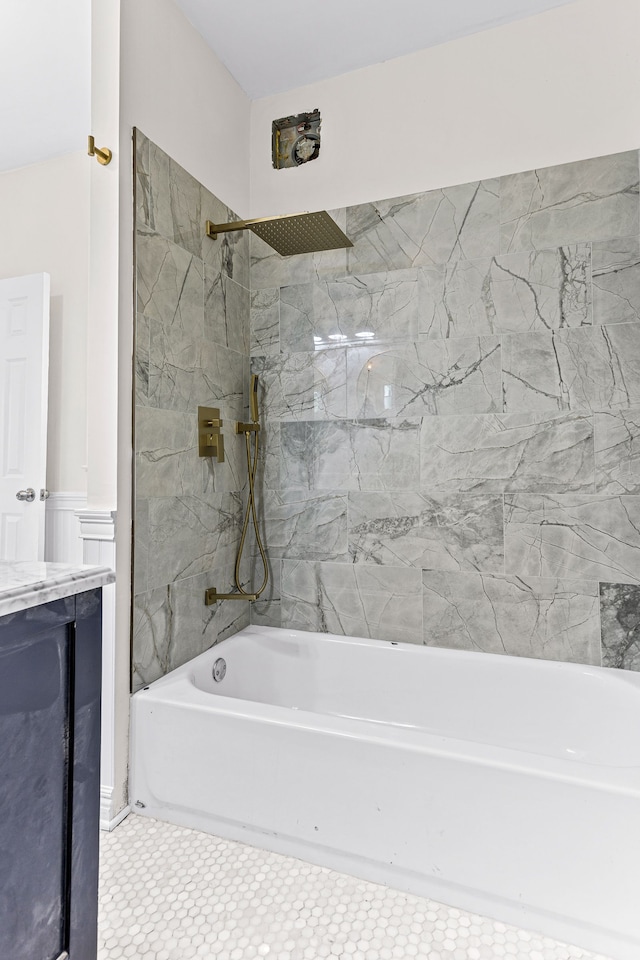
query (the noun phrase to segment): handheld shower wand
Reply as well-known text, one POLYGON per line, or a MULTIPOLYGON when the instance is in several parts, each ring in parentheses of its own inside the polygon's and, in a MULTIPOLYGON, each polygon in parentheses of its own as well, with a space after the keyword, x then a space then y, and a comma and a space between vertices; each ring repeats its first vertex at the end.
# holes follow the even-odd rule
POLYGON ((218 593, 215 587, 205 590, 205 604, 210 605, 222 600, 235 600, 256 601, 266 588, 269 578, 268 561, 259 528, 255 500, 255 484, 259 455, 259 434, 260 430, 258 392, 259 383, 257 374, 253 374, 250 381, 249 396, 249 405, 251 422, 237 422, 235 429, 236 434, 244 433, 245 439, 249 489, 248 498, 234 572, 237 593, 218 593), (244 589, 241 583, 241 564, 250 519, 252 520, 257 544, 264 570, 263 580, 259 589, 254 591, 244 589), (251 450, 251 439, 253 435, 253 445, 253 452, 251 450))
POLYGON ((253 423, 259 423, 258 398, 258 374, 252 374, 250 384, 250 413, 253 423))
POLYGON ((249 486, 249 491, 242 532, 235 568, 235 580, 237 589, 241 595, 257 599, 265 589, 269 578, 268 562, 260 534, 255 503, 255 479, 257 471, 259 448, 259 433, 260 429, 258 393, 259 381, 257 374, 252 374, 250 382, 249 395, 249 402, 251 423, 236 423, 236 433, 244 433, 245 438, 249 486), (253 522, 256 540, 264 570, 263 582, 257 591, 245 591, 241 584, 241 564, 250 516, 253 522), (252 434, 254 447, 252 455, 251 451, 251 440, 252 434))

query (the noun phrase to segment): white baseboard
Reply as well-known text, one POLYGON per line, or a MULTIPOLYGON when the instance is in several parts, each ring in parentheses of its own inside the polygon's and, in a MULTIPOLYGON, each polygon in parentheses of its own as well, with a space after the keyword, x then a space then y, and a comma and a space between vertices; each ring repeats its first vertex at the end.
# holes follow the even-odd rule
POLYGON ((80 535, 80 526, 76 512, 85 508, 87 499, 85 493, 67 492, 51 492, 46 502, 45 513, 45 551, 44 560, 51 562, 57 562, 75 564, 83 564, 83 542, 80 535))
POLYGON ((114 815, 113 808, 113 791, 111 787, 102 785, 100 791, 100 829, 109 832, 119 825, 128 815, 131 809, 128 805, 114 815))
MULTIPOLYGON (((129 808, 119 811, 113 811, 115 719, 115 584, 110 584, 102 589, 103 629, 101 757, 101 777, 100 825, 102 829, 111 830, 128 814, 129 808)), ((77 512, 83 553, 82 562, 109 566, 115 570, 116 566, 115 547, 115 531, 116 515, 115 511, 89 509, 85 507, 77 512)))

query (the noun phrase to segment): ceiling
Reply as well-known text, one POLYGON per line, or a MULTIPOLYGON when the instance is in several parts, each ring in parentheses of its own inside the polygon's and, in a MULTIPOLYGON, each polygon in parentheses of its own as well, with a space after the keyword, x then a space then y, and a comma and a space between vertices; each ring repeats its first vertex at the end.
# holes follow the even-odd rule
MULTIPOLYGON (((175 0, 252 100, 334 76, 568 3, 575 0, 314 0, 175 0)), ((0 0, 0 172, 85 148, 90 124, 90 0, 0 0)))
POLYGON ((566 4, 573 0, 314 0, 195 0, 176 0, 188 18, 251 99, 258 99, 400 56, 566 4))

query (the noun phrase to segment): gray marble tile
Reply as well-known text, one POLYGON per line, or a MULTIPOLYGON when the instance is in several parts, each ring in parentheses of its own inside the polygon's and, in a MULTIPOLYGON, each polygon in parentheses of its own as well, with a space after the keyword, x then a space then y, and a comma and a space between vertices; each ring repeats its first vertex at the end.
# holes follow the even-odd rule
POLYGON ((600 665, 600 640, 598 628, 598 598, 596 582, 427 571, 423 573, 424 605, 424 643, 431 646, 600 665))
POLYGON ((605 324, 640 320, 640 240, 636 237, 593 243, 593 299, 594 323, 605 324))
POLYGON ((594 414, 595 438, 595 487, 597 492, 612 494, 629 493, 640 494, 640 407, 634 407, 627 410, 607 411, 594 414))
POLYGON ((195 410, 201 386, 200 357, 200 340, 187 336, 187 332, 179 327, 168 327, 156 320, 148 320, 149 332, 148 391, 147 404, 154 407, 185 412, 195 410))
POLYGON ((289 423, 281 424, 281 478, 283 484, 303 489, 340 491, 361 490, 419 490, 419 440, 420 422, 418 418, 398 420, 377 419, 356 421, 289 423))
MULTIPOLYGON (((278 485, 292 489, 311 490, 315 489, 315 462, 316 458, 314 436, 310 429, 308 421, 279 423, 280 433, 278 475, 279 481, 278 485)), ((338 431, 344 429, 340 422, 336 424, 338 431)), ((337 446, 340 450, 340 441, 337 446)), ((338 437, 343 435, 339 432, 338 437)))
POLYGON ((280 353, 280 288, 266 288, 253 291, 251 295, 251 309, 250 313, 251 335, 251 355, 267 355, 280 353))
POLYGON ((206 608, 204 632, 205 650, 240 631, 250 624, 250 603, 238 601, 223 601, 206 608))
POLYGON ((252 358, 252 372, 259 374, 262 387, 264 415, 268 421, 278 421, 340 418, 346 416, 346 358, 344 348, 316 353, 281 354, 277 356, 256 357, 252 358))
POLYGON ((194 496, 156 498, 149 500, 149 538, 150 550, 154 560, 149 572, 150 588, 203 573, 215 565, 222 565, 222 558, 233 567, 236 549, 240 534, 242 507, 241 496, 231 493, 208 494, 206 499, 194 496))
POLYGON ((421 432, 421 486, 424 491, 466 491, 498 493, 512 491, 564 492, 575 490, 594 493, 594 429, 591 415, 497 414, 477 416, 423 418, 421 432))
POLYGON ((426 569, 449 570, 474 570, 502 572, 504 563, 503 510, 502 498, 495 496, 453 496, 438 498, 411 493, 358 493, 349 493, 349 553, 355 563, 373 563, 396 566, 405 565, 426 569))
POLYGON ((251 291, 255 291, 267 288, 278 288, 284 285, 294 283, 303 283, 311 281, 315 275, 313 254, 307 254, 289 257, 282 257, 266 242, 254 234, 249 235, 251 291))
POLYGON ((355 275, 476 258, 499 253, 499 209, 498 180, 486 180, 347 208, 346 233, 355 245, 347 251, 348 272, 355 275))
POLYGON ((610 583, 600 585, 600 610, 602 641, 602 666, 626 669, 640 671, 640 587, 627 584, 610 583))
POLYGON ((134 180, 135 200, 135 210, 136 220, 141 224, 150 225, 151 219, 150 209, 151 205, 151 192, 149 158, 150 148, 150 140, 139 130, 135 128, 135 176, 134 180))
POLYGON ((420 644, 422 637, 422 617, 421 574, 419 570, 354 564, 326 563, 284 560, 282 571, 282 623, 290 628, 420 644))
POLYGON ((265 590, 258 601, 250 604, 250 618, 252 624, 278 627, 282 626, 281 599, 281 573, 282 561, 269 559, 269 581, 265 590))
POLYGON ((148 682, 184 662, 249 622, 248 604, 223 603, 204 607, 204 589, 210 585, 231 589, 242 516, 242 492, 248 480, 242 439, 233 433, 233 420, 246 418, 249 336, 248 239, 239 234, 228 235, 216 245, 203 236, 205 218, 228 221, 237 217, 152 143, 138 162, 145 192, 140 194, 140 225, 136 236, 138 302, 147 312, 139 323, 136 365, 139 404, 136 414, 136 488, 147 499, 137 501, 135 566, 137 597, 134 661, 136 683, 148 682), (223 463, 197 457, 197 405, 219 406, 225 423, 226 455, 223 463))
POLYGON ((141 687, 152 682, 168 672, 171 640, 171 611, 169 599, 169 587, 165 585, 153 590, 137 595, 134 599, 132 633, 133 688, 134 692, 141 687))
POLYGON ((522 252, 469 261, 461 260, 447 266, 425 268, 420 271, 420 336, 435 339, 577 327, 591 323, 590 244, 577 244, 548 250, 522 252))
POLYGON ((429 341, 378 348, 373 347, 347 348, 348 399, 347 408, 349 417, 385 417, 497 412, 502 408, 500 342, 497 336, 455 340, 429 341))
POLYGON ((149 387, 150 321, 143 315, 137 313, 135 323, 134 372, 135 404, 142 406, 148 404, 149 387))
POLYGON ((547 333, 533 333, 503 337, 503 364, 504 408, 507 413, 561 410, 594 410, 629 406, 640 402, 640 324, 628 323, 547 333))
POLYGON ((259 462, 257 480, 260 489, 279 489, 281 485, 281 423, 263 423, 260 433, 259 442, 259 462))
MULTIPOLYGON (((420 338, 437 340, 460 336, 458 331, 464 329, 469 330, 471 321, 466 322, 459 316, 457 283, 458 273, 457 266, 467 261, 454 261, 451 265, 443 264, 432 265, 418 268, 418 333, 420 338)), ((474 325, 480 322, 473 318, 474 325)))
POLYGON ((171 634, 167 652, 167 671, 173 670, 204 652, 211 644, 210 638, 205 638, 205 617, 207 608, 203 602, 209 574, 204 574, 177 581, 170 584, 168 601, 171 616, 170 629, 171 634))
POLYGON ((222 417, 225 421, 223 428, 226 443, 231 442, 234 426, 232 421, 243 420, 245 413, 245 397, 248 381, 248 358, 236 351, 209 341, 204 341, 201 345, 199 364, 202 374, 199 386, 198 401, 200 405, 219 408, 222 417))
POLYGON ((156 233, 143 232, 139 228, 136 232, 136 285, 138 313, 143 313, 150 319, 160 321, 166 333, 171 336, 174 343, 198 340, 203 337, 203 265, 199 260, 191 256, 187 251, 156 233))
POLYGON ((137 498, 135 502, 134 529, 134 553, 133 557, 134 576, 133 595, 147 592, 148 588, 149 544, 149 521, 148 500, 137 498))
POLYGON ((574 241, 600 240, 637 235, 640 230, 638 198, 638 151, 629 152, 579 161, 502 177, 500 181, 500 251, 534 250, 574 241))
POLYGON ((203 225, 201 214, 200 183, 154 143, 150 141, 149 150, 150 198, 150 209, 149 224, 152 229, 197 257, 201 256, 203 225))
POLYGON ((248 604, 233 602, 216 604, 210 607, 205 606, 204 596, 207 586, 215 585, 221 590, 232 589, 232 584, 223 584, 224 571, 214 568, 206 573, 163 586, 136 597, 134 607, 133 648, 134 690, 155 680, 199 655, 219 641, 248 625, 249 617, 248 604))
POLYGON ((170 497, 202 493, 202 471, 197 449, 197 418, 195 413, 189 414, 147 407, 137 409, 135 436, 136 470, 135 477, 136 495, 143 498, 158 497, 170 497))
POLYGON ((348 561, 347 535, 347 499, 345 495, 332 494, 316 495, 293 490, 273 491, 266 490, 263 494, 261 508, 264 513, 264 525, 265 541, 270 558, 276 558, 334 561, 348 561))
MULTIPOLYGON (((203 226, 207 219, 215 223, 228 223, 239 218, 235 216, 228 206, 218 197, 201 184, 200 206, 203 226)), ((220 245, 204 235, 201 250, 201 257, 208 266, 213 268, 216 262, 220 265, 219 255, 220 245)), ((243 237, 243 232, 222 235, 230 239, 243 237)))
POLYGON ((418 328, 418 271, 412 269, 358 276, 354 276, 282 287, 280 291, 280 327, 282 342, 288 352, 307 351, 350 344, 359 344, 366 340, 416 340, 418 328))
POLYGON ((170 599, 172 615, 172 640, 169 651, 169 669, 173 670, 196 657, 218 642, 248 625, 249 621, 249 604, 237 601, 221 602, 207 607, 204 602, 205 591, 210 586, 216 586, 221 592, 234 589, 226 570, 216 566, 206 573, 170 584, 170 599))
MULTIPOLYGON (((246 601, 232 600, 218 602, 209 606, 202 604, 203 616, 203 635, 204 649, 208 649, 213 645, 234 634, 249 624, 250 620, 250 603, 246 601)), ((200 596, 203 604, 205 588, 216 587, 219 592, 237 593, 237 589, 234 578, 234 561, 223 563, 219 563, 200 578, 201 591, 200 596)))
POLYGON ((218 198, 203 186, 201 186, 201 250, 198 254, 209 268, 235 281, 245 288, 250 289, 249 276, 249 231, 238 231, 219 234, 215 240, 205 234, 205 225, 207 220, 217 223, 229 223, 242 219, 218 198))
POLYGON ((247 355, 249 351, 249 334, 250 294, 248 290, 222 274, 214 271, 205 264, 204 269, 204 337, 208 340, 247 355))
POLYGON ((594 579, 605 582, 640 582, 640 497, 625 495, 618 496, 571 494, 544 495, 532 494, 510 494, 505 497, 505 568, 507 573, 525 577, 533 576, 594 579))

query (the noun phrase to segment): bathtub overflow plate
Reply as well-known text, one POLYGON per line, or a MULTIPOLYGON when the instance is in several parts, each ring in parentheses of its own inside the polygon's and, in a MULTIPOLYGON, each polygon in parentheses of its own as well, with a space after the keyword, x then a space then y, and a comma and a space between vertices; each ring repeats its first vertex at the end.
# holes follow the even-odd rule
POLYGON ((218 658, 214 663, 212 671, 213 680, 216 682, 220 682, 225 676, 227 667, 226 666, 226 661, 222 658, 218 658))

